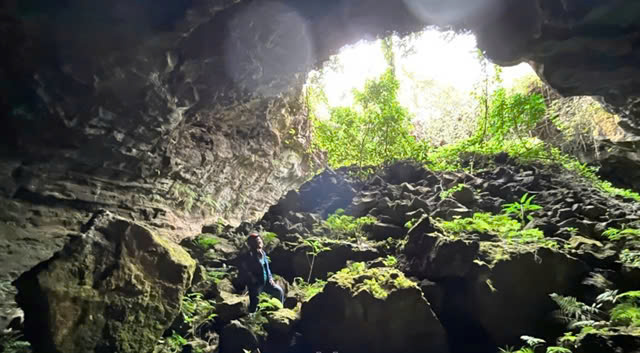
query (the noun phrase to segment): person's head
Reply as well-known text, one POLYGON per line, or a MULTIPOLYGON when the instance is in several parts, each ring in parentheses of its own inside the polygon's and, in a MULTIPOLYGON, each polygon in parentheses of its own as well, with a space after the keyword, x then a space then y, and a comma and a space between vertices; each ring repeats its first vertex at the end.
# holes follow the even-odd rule
POLYGON ((262 250, 263 246, 263 241, 259 234, 255 232, 251 232, 253 233, 250 233, 247 239, 247 244, 252 251, 262 250))

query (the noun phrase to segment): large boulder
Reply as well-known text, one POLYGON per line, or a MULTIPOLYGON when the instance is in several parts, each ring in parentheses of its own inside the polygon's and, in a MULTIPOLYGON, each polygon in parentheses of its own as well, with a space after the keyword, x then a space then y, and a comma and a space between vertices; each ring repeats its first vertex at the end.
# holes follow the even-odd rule
POLYGON ((447 335, 417 285, 405 278, 401 272, 387 268, 376 268, 364 270, 354 270, 353 266, 339 272, 330 278, 323 291, 302 305, 301 332, 313 351, 338 351, 342 353, 395 353, 399 352, 408 353, 419 352, 442 353, 448 352, 447 335))
POLYGON ((521 335, 532 335, 538 337, 545 337, 550 334, 559 334, 564 327, 554 325, 553 312, 559 308, 550 298, 549 294, 556 293, 562 295, 576 295, 590 269, 584 263, 559 251, 542 247, 534 250, 508 251, 492 266, 477 266, 475 274, 468 274, 472 279, 468 303, 472 315, 482 326, 491 339, 500 346, 519 344, 521 335))
POLYGON ((14 282, 19 291, 16 300, 25 312, 25 334, 37 352, 87 353, 92 352, 148 352, 152 350, 156 341, 169 326, 179 313, 181 300, 191 282, 196 264, 182 248, 152 233, 145 227, 105 212, 94 217, 87 232, 71 240, 61 251, 22 275, 14 282))

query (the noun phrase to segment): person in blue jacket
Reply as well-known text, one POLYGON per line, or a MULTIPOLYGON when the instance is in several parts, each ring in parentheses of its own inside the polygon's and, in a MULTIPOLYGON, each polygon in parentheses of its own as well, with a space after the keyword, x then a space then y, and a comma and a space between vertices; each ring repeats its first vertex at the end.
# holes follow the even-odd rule
POLYGON ((265 292, 277 298, 284 304, 284 292, 281 287, 276 284, 271 273, 267 256, 263 249, 264 244, 262 239, 258 233, 250 233, 247 239, 247 244, 250 250, 245 255, 241 264, 241 269, 247 276, 247 285, 250 297, 249 312, 251 313, 255 312, 258 304, 258 297, 260 293, 265 292))

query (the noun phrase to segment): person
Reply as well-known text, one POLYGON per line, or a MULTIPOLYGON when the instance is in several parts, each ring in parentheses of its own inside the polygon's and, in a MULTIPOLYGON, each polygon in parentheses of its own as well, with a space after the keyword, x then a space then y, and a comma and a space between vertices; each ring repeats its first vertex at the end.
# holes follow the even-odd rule
POLYGON ((258 233, 252 232, 247 239, 247 243, 249 251, 245 254, 241 263, 241 269, 246 276, 248 289, 250 298, 249 311, 251 313, 255 312, 259 301, 258 297, 260 293, 265 292, 275 297, 284 303, 284 292, 281 287, 276 284, 271 273, 267 256, 263 249, 264 243, 262 239, 258 233))

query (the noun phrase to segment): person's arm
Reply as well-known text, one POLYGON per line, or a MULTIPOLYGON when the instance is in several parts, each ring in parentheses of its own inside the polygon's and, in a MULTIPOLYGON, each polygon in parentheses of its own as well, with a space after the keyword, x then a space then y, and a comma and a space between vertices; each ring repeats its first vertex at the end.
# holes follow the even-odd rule
POLYGON ((270 270, 269 261, 267 256, 265 252, 263 250, 263 254, 265 261, 266 270, 267 274, 267 279, 270 281, 268 282, 273 282, 273 278, 270 270))

